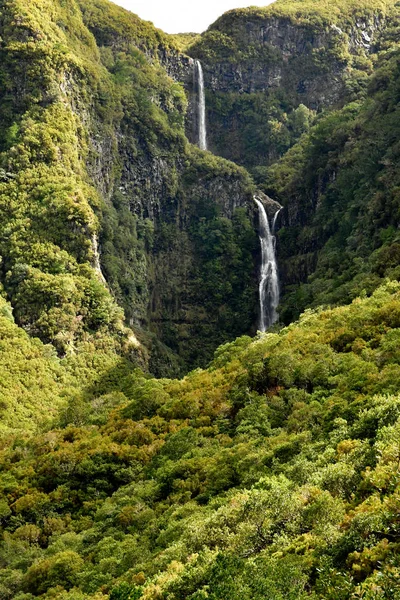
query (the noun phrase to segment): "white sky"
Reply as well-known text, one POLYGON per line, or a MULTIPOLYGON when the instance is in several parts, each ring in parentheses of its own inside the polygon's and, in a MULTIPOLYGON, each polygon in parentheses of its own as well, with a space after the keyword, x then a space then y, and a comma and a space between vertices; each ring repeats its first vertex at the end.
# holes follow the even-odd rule
POLYGON ((158 27, 168 33, 201 32, 205 31, 215 20, 225 12, 234 8, 240 8, 248 6, 265 6, 272 3, 274 0, 173 0, 112 0, 117 4, 135 13, 141 18, 145 20, 151 21, 158 27))

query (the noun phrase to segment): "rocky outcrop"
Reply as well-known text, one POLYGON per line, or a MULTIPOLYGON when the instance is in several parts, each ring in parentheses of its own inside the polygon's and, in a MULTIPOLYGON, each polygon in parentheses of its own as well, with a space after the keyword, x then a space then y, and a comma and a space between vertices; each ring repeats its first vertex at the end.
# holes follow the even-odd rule
POLYGON ((269 196, 258 190, 255 196, 257 199, 261 201, 264 206, 266 210, 267 215, 269 219, 273 219, 278 211, 282 211, 282 205, 278 202, 269 197, 269 196))

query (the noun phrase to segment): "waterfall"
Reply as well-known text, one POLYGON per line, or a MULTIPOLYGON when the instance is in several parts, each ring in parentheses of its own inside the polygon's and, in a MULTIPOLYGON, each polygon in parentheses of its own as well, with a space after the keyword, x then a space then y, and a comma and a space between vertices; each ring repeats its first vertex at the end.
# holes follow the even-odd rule
POLYGON ((199 148, 203 150, 207 150, 207 140, 206 117, 206 105, 205 98, 204 77, 201 62, 197 60, 195 62, 195 72, 197 87, 198 100, 197 104, 198 112, 198 142, 199 148))
POLYGON ((98 244, 98 239, 96 234, 94 233, 92 237, 92 248, 94 261, 93 259, 93 265, 100 278, 104 284, 107 284, 101 268, 100 258, 100 254, 98 244))
POLYGON ((262 261, 261 268, 261 275, 259 287, 260 309, 260 316, 259 331, 264 332, 278 320, 277 308, 279 304, 280 295, 279 288, 279 281, 275 250, 275 231, 276 221, 280 210, 277 211, 273 218, 272 230, 270 227, 267 214, 263 204, 257 197, 253 197, 259 208, 260 236, 262 261))

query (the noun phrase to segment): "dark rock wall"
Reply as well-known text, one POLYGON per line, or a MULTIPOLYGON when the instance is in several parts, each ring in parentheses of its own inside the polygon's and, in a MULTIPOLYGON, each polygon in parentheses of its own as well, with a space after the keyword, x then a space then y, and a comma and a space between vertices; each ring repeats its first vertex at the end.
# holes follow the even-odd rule
MULTIPOLYGON (((190 55, 202 61, 207 92, 207 103, 208 137, 211 149, 216 153, 251 169, 273 163, 297 140, 301 132, 292 131, 288 117, 301 103, 314 112, 339 104, 348 93, 347 86, 349 79, 369 69, 368 56, 374 49, 375 40, 384 23, 383 15, 369 16, 340 26, 333 23, 295 23, 289 18, 274 16, 261 16, 256 13, 241 17, 233 11, 217 21, 189 51, 190 55), (218 48, 216 35, 221 36, 232 46, 231 51, 224 46, 218 48), (280 130, 277 135, 276 121, 280 130)), ((188 89, 190 96, 192 91, 189 84, 188 89)))

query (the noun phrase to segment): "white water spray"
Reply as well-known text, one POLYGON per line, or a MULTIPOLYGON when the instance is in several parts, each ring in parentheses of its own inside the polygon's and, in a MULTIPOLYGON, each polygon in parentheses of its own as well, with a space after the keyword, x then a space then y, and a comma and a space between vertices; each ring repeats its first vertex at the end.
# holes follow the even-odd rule
POLYGON ((262 261, 261 268, 261 275, 259 287, 260 309, 260 316, 259 331, 264 332, 278 320, 278 315, 277 310, 280 298, 278 271, 275 250, 275 231, 276 221, 280 210, 278 210, 274 216, 273 222, 271 230, 265 208, 261 201, 257 197, 253 197, 259 208, 259 215, 260 229, 259 234, 261 246, 262 261))
POLYGON ((198 100, 197 104, 198 112, 198 142, 199 148, 203 150, 207 150, 207 139, 206 116, 206 103, 205 98, 204 77, 201 62, 197 60, 195 62, 195 71, 197 87, 198 100))

